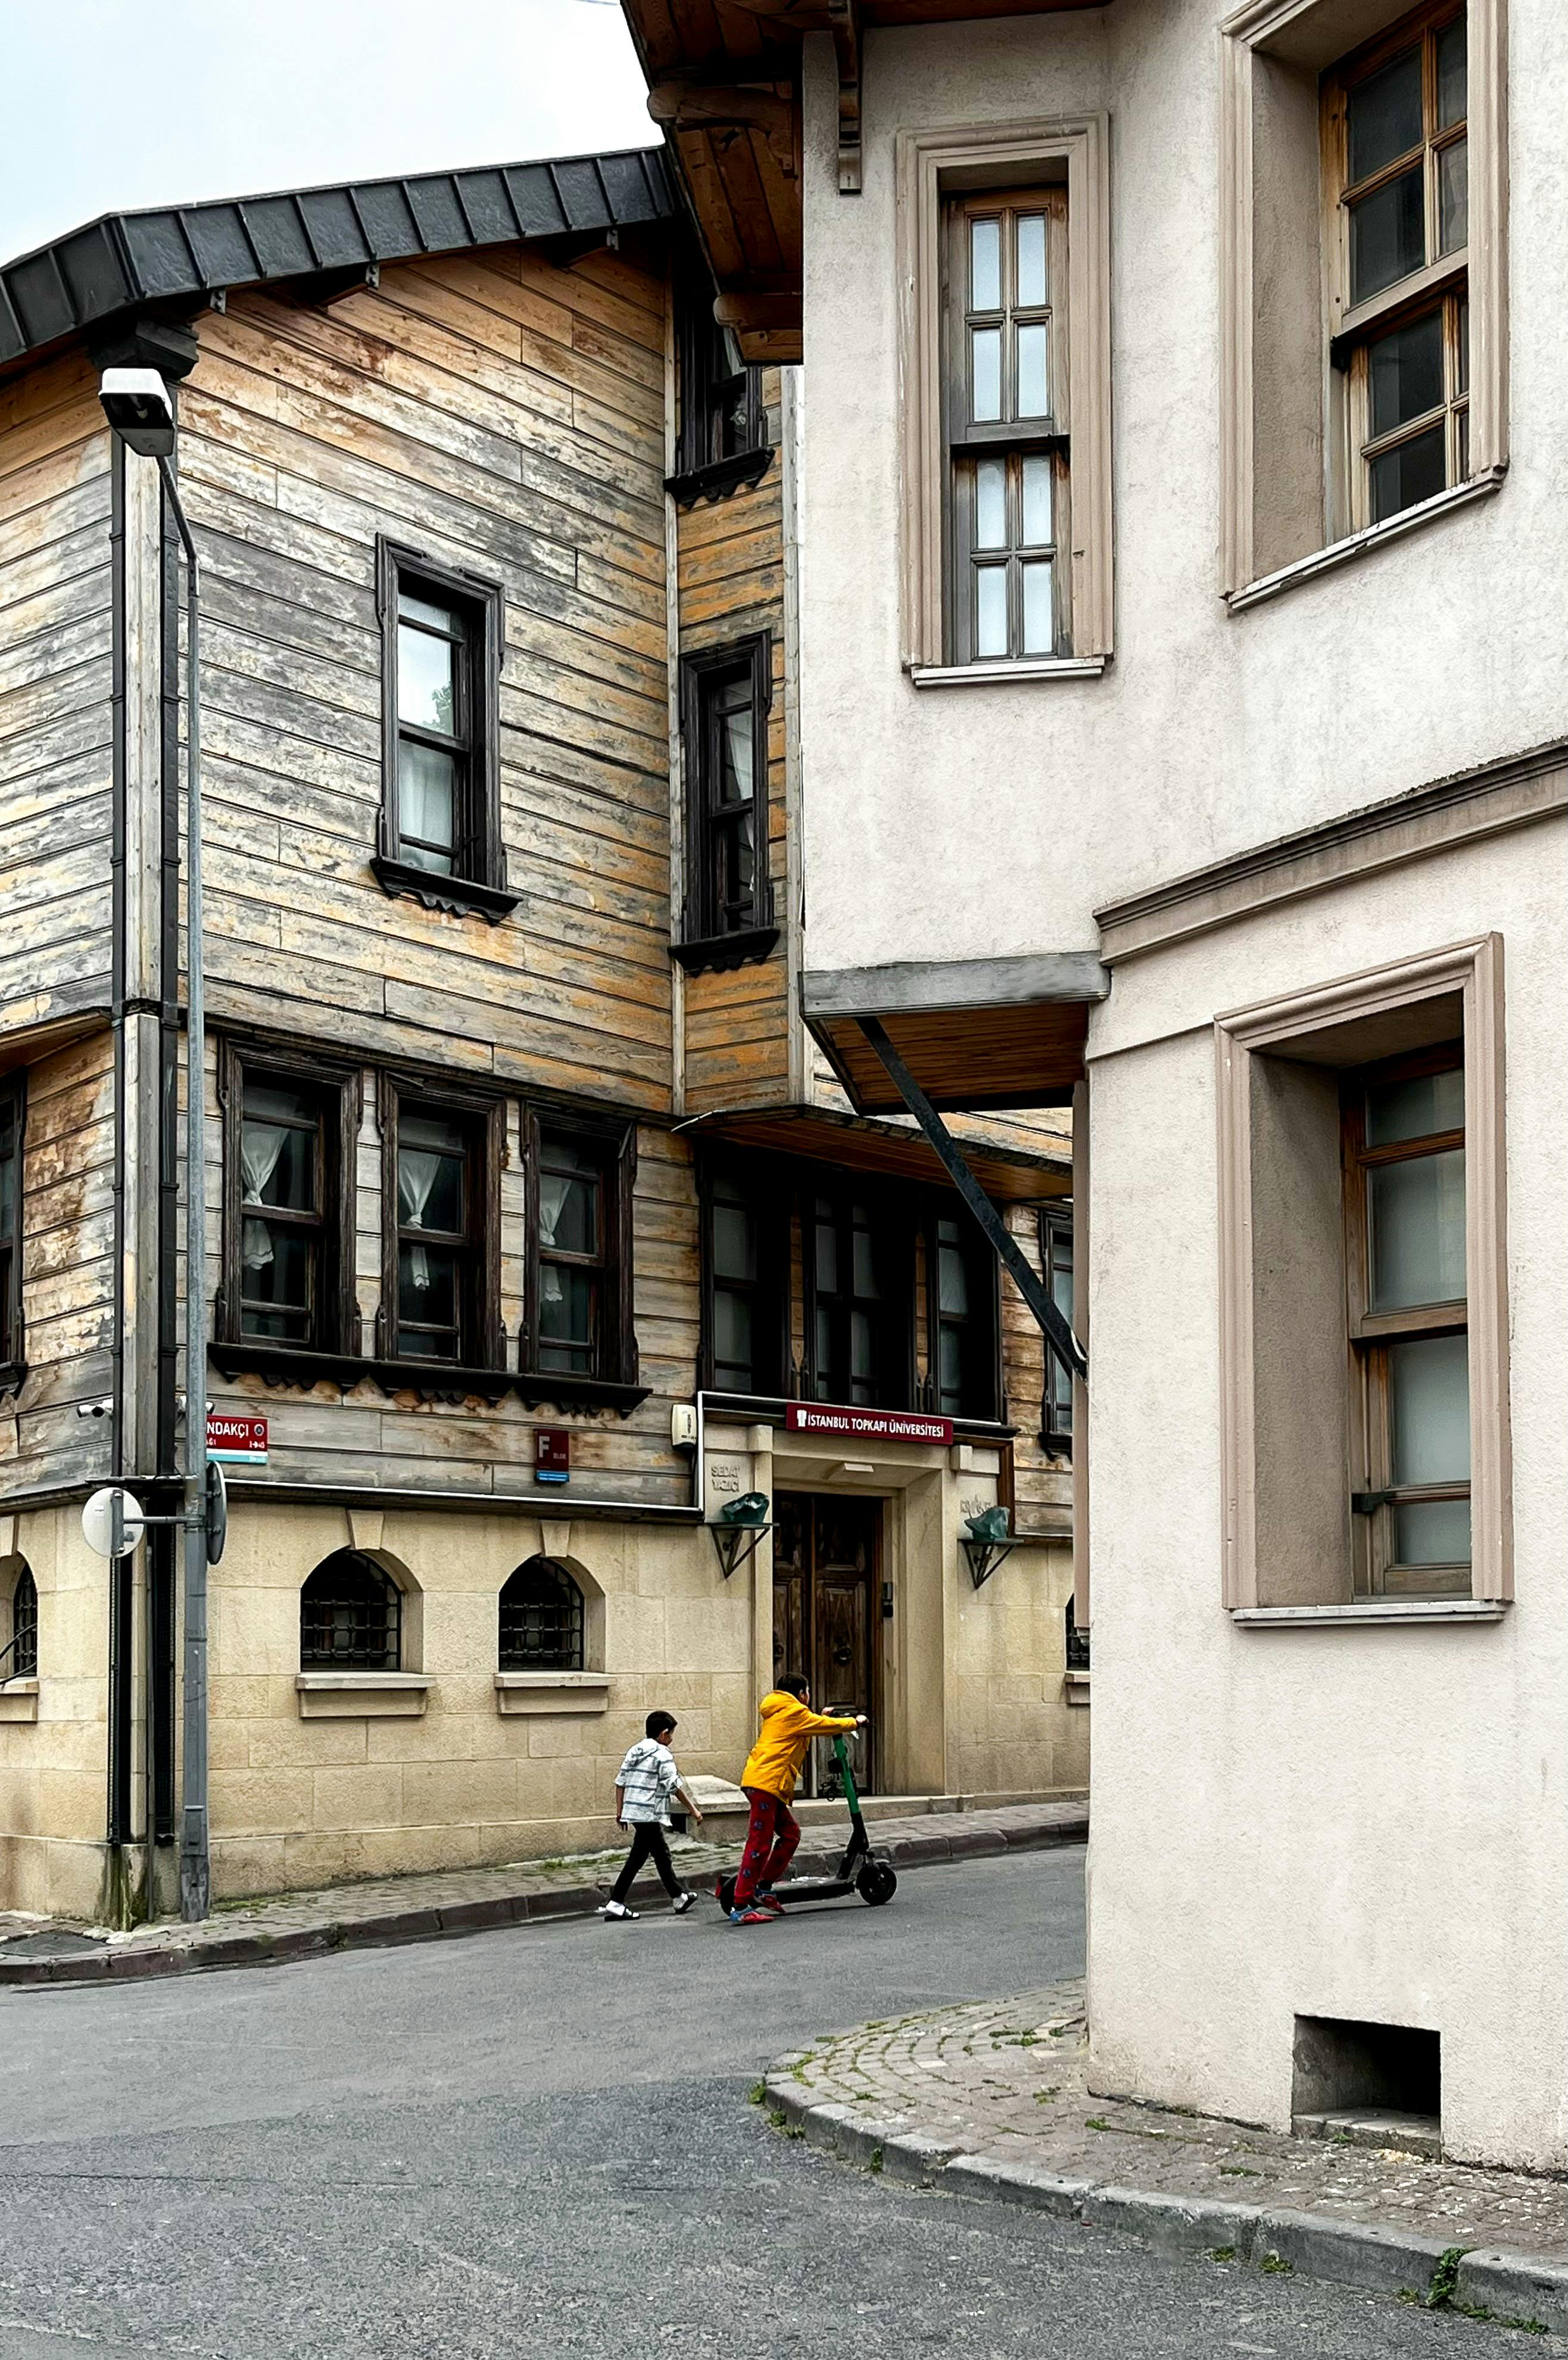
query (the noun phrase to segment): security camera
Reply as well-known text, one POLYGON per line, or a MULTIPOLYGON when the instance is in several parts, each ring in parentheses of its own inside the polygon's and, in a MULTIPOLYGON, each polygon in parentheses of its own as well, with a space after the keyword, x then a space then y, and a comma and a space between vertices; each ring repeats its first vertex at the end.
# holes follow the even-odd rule
POLYGON ((112 367, 103 371, 99 398, 109 424, 132 451, 146 457, 168 457, 174 452, 176 432, 173 403, 168 386, 156 369, 137 367, 112 367))

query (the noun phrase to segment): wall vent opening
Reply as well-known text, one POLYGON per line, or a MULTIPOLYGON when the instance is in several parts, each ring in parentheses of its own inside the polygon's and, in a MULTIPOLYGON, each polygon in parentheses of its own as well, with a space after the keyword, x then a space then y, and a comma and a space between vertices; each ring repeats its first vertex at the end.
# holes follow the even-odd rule
POLYGON ((1293 2058, 1292 2126, 1297 2135, 1432 2156, 1441 2155, 1441 2043, 1437 2031, 1410 2027, 1297 2016, 1293 2058))

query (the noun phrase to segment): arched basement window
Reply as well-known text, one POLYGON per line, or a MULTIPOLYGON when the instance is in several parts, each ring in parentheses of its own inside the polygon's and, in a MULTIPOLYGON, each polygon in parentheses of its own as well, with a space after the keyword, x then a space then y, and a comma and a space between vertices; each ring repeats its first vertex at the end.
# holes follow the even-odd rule
POLYGON ((499 1667, 503 1670, 581 1670, 583 1666, 583 1600, 576 1581, 562 1565, 538 1555, 517 1567, 502 1589, 499 1602, 499 1667))
POLYGON ((32 1571, 24 1560, 15 1580, 11 1601, 11 1644, 8 1652, 0 1656, 0 1679, 38 1677, 38 1594, 32 1571))
POLYGON ((375 1560, 361 1551, 345 1547, 326 1557, 306 1579, 300 1597, 300 1662, 302 1669, 356 1670, 396 1670, 399 1667, 401 1637, 401 1594, 397 1585, 375 1560))

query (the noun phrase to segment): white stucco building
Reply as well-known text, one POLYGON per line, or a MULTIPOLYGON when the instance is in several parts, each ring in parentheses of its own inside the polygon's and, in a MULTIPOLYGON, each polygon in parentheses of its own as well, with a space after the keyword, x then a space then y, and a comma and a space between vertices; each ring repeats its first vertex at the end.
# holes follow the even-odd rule
MULTIPOLYGON (((1123 0, 1031 13, 882 5, 785 14, 803 29, 797 156, 780 128, 788 82, 693 91, 697 35, 684 51, 627 4, 745 353, 805 361, 800 661, 808 1018, 866 1109, 899 1105, 876 1029, 937 1108, 1074 1103, 1078 1333, 1088 1348, 1087 1449, 1077 1456, 1080 1622, 1093 1607, 1095 1682, 1090 1976, 1096 2086, 1273 2125, 1378 2105, 1426 2119, 1453 2155, 1560 2170, 1568 2163, 1568 1225, 1564 1221, 1568 696, 1561 586, 1568 572, 1568 255, 1562 241, 1568 20, 1557 1, 1123 0)), ((735 76, 777 66, 723 9, 735 76)))

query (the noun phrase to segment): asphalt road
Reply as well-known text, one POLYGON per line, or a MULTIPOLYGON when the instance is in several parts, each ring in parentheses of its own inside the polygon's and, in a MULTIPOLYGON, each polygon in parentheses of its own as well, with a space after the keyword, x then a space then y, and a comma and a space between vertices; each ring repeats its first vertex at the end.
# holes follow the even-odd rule
POLYGON ((1082 1852, 1069 1850, 910 1874, 889 1909, 847 1905, 757 1929, 729 1929, 707 1902, 685 1920, 650 1915, 627 1927, 578 1922, 119 1990, 0 1994, 0 2360, 488 2360, 488 2355, 729 2354, 749 2360, 835 2344, 877 2360, 933 2348, 976 2360, 1132 2360, 1235 2353, 1382 2360, 1430 2354, 1474 2360, 1543 2348, 1513 2333, 1307 2283, 1159 2258, 1123 2240, 977 2202, 896 2188, 783 2139, 746 2096, 763 2066, 783 2049, 865 2019, 1045 1983, 1079 1967, 1083 1939, 1082 1852))

